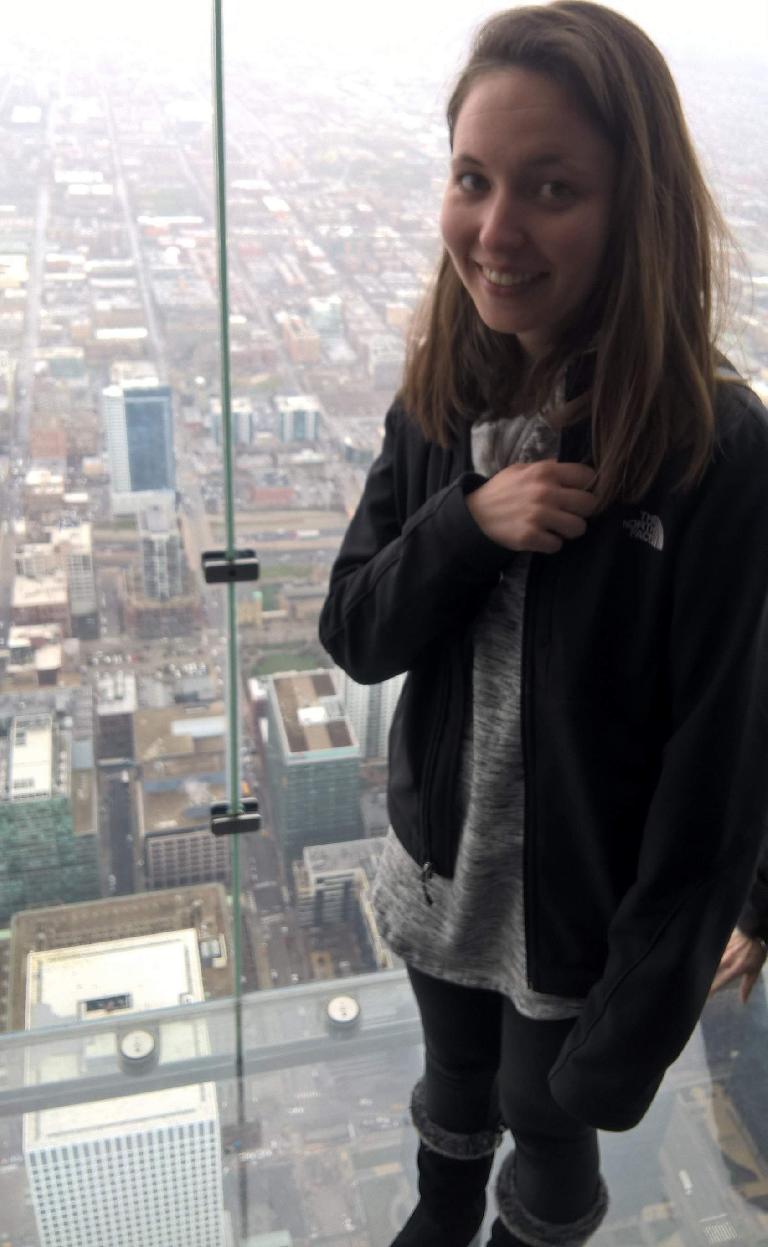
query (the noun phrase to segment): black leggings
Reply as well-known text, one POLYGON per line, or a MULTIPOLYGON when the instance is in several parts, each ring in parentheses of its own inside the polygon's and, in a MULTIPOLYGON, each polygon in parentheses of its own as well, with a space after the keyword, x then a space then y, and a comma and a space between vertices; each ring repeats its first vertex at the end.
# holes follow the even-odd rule
POLYGON ((594 1203, 598 1186, 599 1154, 596 1130, 570 1116, 556 1104, 550 1093, 547 1076, 575 1020, 551 1021, 530 1019, 521 1014, 509 999, 494 991, 462 987, 407 967, 420 1012, 426 1044, 425 1089, 427 1115, 441 1128, 460 1133, 472 1133, 492 1126, 500 1114, 515 1141, 515 1181, 520 1201, 529 1212, 544 1221, 561 1224, 577 1220, 586 1214, 594 1203))

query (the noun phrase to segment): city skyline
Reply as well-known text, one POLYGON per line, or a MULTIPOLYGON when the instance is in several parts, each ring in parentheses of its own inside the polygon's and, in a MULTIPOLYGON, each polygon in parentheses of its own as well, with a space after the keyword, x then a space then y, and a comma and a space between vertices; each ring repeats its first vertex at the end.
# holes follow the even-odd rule
MULTIPOLYGON (((242 793, 260 796, 263 831, 241 839, 242 968, 251 1051, 294 1042, 292 1064, 266 1066, 235 1093, 226 1074, 218 1083, 225 1205, 258 1232, 287 1233, 302 1247, 316 1234, 347 1247, 383 1247, 410 1195, 413 1175, 404 1159, 407 1078, 420 1062, 416 1044, 340 1051, 335 1035, 354 1033, 354 1008, 327 1009, 344 990, 370 1019, 398 1027, 407 986, 385 976, 396 960, 384 952, 370 902, 370 875, 386 835, 385 752, 397 687, 352 688, 318 647, 316 621, 333 558, 378 446, 412 316, 439 250, 437 215, 447 159, 443 90, 485 5, 442 5, 440 34, 424 52, 428 13, 387 32, 350 7, 307 14, 293 42, 275 22, 270 40, 248 42, 225 0, 231 318, 235 528, 239 547, 257 550, 262 575, 238 587, 235 606, 240 656, 242 793), (323 815, 324 846, 313 843, 314 812, 323 815), (277 715, 275 685, 284 687, 286 713, 277 715), (313 1055, 295 1055, 310 1036, 313 1055)), ((117 15, 93 10, 94 55, 67 15, 33 4, 12 26, 49 42, 46 55, 0 59, 0 127, 8 162, 0 174, 0 314, 5 336, 0 358, 0 755, 13 743, 15 714, 56 713, 71 744, 71 781, 90 779, 100 875, 81 893, 51 890, 51 901, 83 900, 14 926, 0 944, 0 1029, 8 1025, 3 966, 61 938, 89 948, 105 926, 131 921, 150 931, 187 927, 206 973, 227 976, 218 1001, 232 994, 234 960, 229 929, 199 903, 205 887, 231 888, 230 842, 209 833, 211 804, 226 798, 227 623, 223 590, 202 580, 201 555, 226 545, 207 7, 142 5, 117 15), (177 491, 135 499, 135 512, 117 513, 100 396, 107 387, 146 383, 148 376, 169 392, 177 491), (146 49, 121 43, 124 27, 143 23, 146 49), (188 60, 174 56, 174 35, 187 40, 188 60)), ((715 1004, 704 1058, 698 1037, 677 1066, 632 1155, 612 1138, 607 1161, 618 1195, 603 1247, 625 1241, 703 1244, 705 1216, 756 1243, 768 1198, 768 1145, 745 1091, 765 1027, 764 995, 751 1015, 715 1004)), ((763 181, 762 76, 737 69, 720 73, 694 55, 680 84, 703 157, 754 277, 751 300, 736 308, 733 332, 755 385, 768 388, 768 202, 763 181)), ((16 1119, 0 1137, 0 1207, 12 1209, 15 1245, 28 1245, 16 1119)), ((31 835, 51 822, 43 805, 27 819, 31 835)), ((697 32, 710 13, 695 8, 697 32)))

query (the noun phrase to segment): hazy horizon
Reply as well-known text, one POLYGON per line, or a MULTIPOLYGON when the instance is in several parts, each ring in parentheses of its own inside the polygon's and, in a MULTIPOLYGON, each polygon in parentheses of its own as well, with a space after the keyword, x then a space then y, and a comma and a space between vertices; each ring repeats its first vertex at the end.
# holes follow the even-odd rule
MULTIPOLYGON (((415 6, 407 0, 389 0, 386 6, 359 5, 359 0, 326 0, 320 8, 309 0, 291 0, 268 11, 254 9, 242 0, 223 0, 224 37, 232 40, 241 55, 243 37, 252 39, 255 52, 263 42, 290 37, 299 45, 311 43, 332 57, 334 49, 346 57, 351 52, 398 50, 433 60, 436 53, 460 58, 477 23, 506 6, 486 0, 440 0, 415 6)), ((204 48, 209 37, 212 0, 148 0, 131 0, 130 6, 107 6, 100 0, 69 0, 63 8, 58 0, 31 0, 20 10, 9 10, 2 19, 6 41, 19 38, 39 46, 58 44, 65 54, 141 39, 146 47, 148 30, 158 46, 170 42, 179 52, 204 48)), ((721 58, 768 59, 768 4, 763 0, 731 0, 725 21, 722 3, 711 0, 689 0, 671 5, 667 0, 617 0, 609 6, 638 23, 665 52, 721 58)))

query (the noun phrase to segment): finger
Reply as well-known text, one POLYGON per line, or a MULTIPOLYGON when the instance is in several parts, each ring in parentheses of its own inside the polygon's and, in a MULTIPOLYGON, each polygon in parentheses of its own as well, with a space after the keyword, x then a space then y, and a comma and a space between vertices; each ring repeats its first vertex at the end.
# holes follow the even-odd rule
POLYGON ((556 510, 544 511, 540 518, 540 523, 546 530, 566 539, 573 539, 584 535, 587 529, 586 521, 582 517, 565 511, 556 510))
POLYGON ((742 1003, 746 1004, 760 974, 754 974, 750 973, 743 976, 740 989, 740 998, 742 1003))
POLYGON ((550 460, 551 467, 547 472, 555 477, 562 486, 585 490, 590 488, 594 483, 596 479, 595 469, 587 465, 550 460))
POLYGON ((739 976, 737 971, 732 968, 726 968, 721 965, 716 974, 710 992, 711 995, 739 976))
POLYGON ((545 554, 551 554, 558 553, 562 548, 564 543, 563 539, 553 532, 543 529, 533 534, 529 540, 525 544, 524 549, 545 554))
POLYGON ((599 505, 598 500, 595 495, 583 489, 567 488, 563 487, 559 489, 553 500, 555 504, 559 509, 568 511, 586 517, 591 516, 599 505))

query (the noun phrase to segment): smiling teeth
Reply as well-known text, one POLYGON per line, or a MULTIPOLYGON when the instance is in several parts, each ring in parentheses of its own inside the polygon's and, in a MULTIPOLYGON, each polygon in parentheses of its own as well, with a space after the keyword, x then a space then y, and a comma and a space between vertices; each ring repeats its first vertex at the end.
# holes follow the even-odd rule
POLYGON ((484 276, 494 284, 508 287, 528 284, 543 274, 513 274, 501 272, 482 266, 481 270, 484 276))

